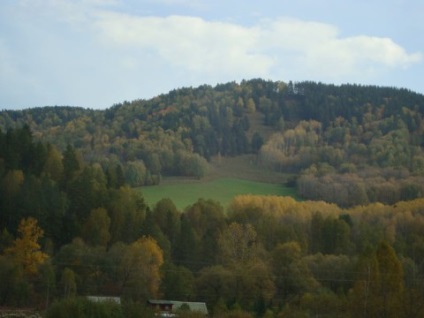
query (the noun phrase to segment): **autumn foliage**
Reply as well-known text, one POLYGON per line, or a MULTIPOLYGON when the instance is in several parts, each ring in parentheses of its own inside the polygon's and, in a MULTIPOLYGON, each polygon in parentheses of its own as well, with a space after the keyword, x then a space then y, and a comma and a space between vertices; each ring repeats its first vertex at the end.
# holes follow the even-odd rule
POLYGON ((18 230, 18 237, 13 241, 12 246, 5 250, 5 254, 12 256, 18 266, 22 266, 24 270, 27 274, 33 275, 37 273, 40 265, 41 265, 49 258, 47 254, 42 251, 39 241, 43 236, 44 232, 38 225, 36 219, 30 217, 21 221, 18 230))
POLYGON ((176 90, 148 101, 125 102, 103 111, 66 107, 49 107, 19 112, 1 111, 0 117, 0 306, 53 308, 50 315, 83 308, 95 312, 113 308, 120 316, 125 309, 140 317, 148 298, 206 301, 212 317, 424 317, 424 235, 423 96, 405 90, 349 85, 338 86, 307 82, 297 84, 257 80, 176 90), (212 158, 241 155, 251 158, 249 164, 282 178, 281 183, 296 188, 300 198, 244 195, 235 197, 228 207, 209 199, 207 194, 181 211, 170 200, 165 198, 151 207, 146 204, 140 191, 130 188, 160 183, 164 176, 183 176, 198 180, 206 174, 212 158), (106 295, 121 298, 124 307, 93 305, 75 296, 106 295), (63 299, 63 307, 51 306, 54 301, 63 299))

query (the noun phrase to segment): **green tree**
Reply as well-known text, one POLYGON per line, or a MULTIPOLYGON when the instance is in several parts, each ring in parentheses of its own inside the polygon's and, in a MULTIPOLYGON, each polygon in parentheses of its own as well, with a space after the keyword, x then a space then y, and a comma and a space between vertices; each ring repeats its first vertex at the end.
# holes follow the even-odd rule
POLYGON ((161 285, 162 294, 165 299, 172 299, 191 300, 195 298, 194 279, 194 275, 190 270, 183 266, 177 266, 171 263, 167 262, 162 266, 161 270, 163 277, 161 285))
POLYGON ((288 242, 277 245, 272 252, 272 266, 273 272, 276 278, 275 283, 277 290, 276 294, 279 295, 277 299, 278 303, 284 303, 288 299, 316 289, 319 285, 303 258, 302 250, 300 244, 297 242, 288 242))
POLYGON ((69 244, 63 245, 53 259, 53 263, 57 268, 57 272, 60 273, 66 268, 68 268, 74 272, 79 294, 88 294, 99 293, 104 283, 104 275, 103 273, 105 269, 104 264, 106 255, 105 248, 100 246, 92 246, 88 245, 80 238, 76 238, 69 244))
POLYGON ((145 184, 146 175, 147 171, 146 172, 146 167, 143 161, 139 160, 140 161, 136 161, 128 162, 124 170, 125 181, 129 186, 133 187, 137 187, 141 186, 145 184))
POLYGON ((110 240, 111 236, 109 231, 111 220, 109 216, 106 209, 102 208, 92 209, 89 216, 83 225, 82 232, 82 236, 85 241, 89 244, 95 246, 106 246, 110 240))
POLYGON ((113 188, 118 189, 125 184, 125 179, 123 169, 120 163, 109 163, 108 167, 106 169, 106 176, 107 184, 108 188, 113 188))
POLYGON ((0 254, 3 254, 4 249, 8 247, 12 244, 14 238, 13 237, 6 228, 4 228, 1 233, 0 236, 0 254))
POLYGON ((251 146, 252 152, 257 154, 261 148, 264 143, 264 140, 261 134, 257 132, 255 132, 252 137, 251 142, 251 146))
POLYGON ((56 294, 56 279, 55 275, 56 275, 54 267, 51 261, 46 261, 40 268, 38 277, 34 283, 36 296, 33 298, 37 298, 36 302, 42 304, 47 308, 50 304, 56 294))
POLYGON ((176 264, 185 266, 191 270, 197 270, 202 266, 198 263, 200 246, 199 240, 187 216, 183 214, 181 220, 181 229, 179 237, 177 243, 176 250, 173 256, 176 264))
POLYGON ((69 189, 67 192, 69 200, 70 200, 69 213, 73 218, 74 223, 79 232, 81 224, 86 220, 91 210, 97 208, 105 206, 107 199, 107 189, 105 176, 100 166, 96 165, 85 167, 81 173, 76 177, 73 180, 69 185, 69 189))
POLYGON ((272 270, 264 259, 257 259, 246 264, 241 264, 232 270, 233 275, 236 277, 236 284, 233 290, 237 303, 241 305, 241 307, 250 311, 255 311, 259 315, 263 315, 267 307, 274 295, 276 290, 274 282, 272 270))
POLYGON ((2 183, 3 188, 5 192, 6 196, 11 198, 15 197, 18 193, 22 184, 23 184, 25 178, 22 170, 9 170, 3 178, 2 183))
POLYGON ((21 218, 20 212, 17 208, 19 201, 18 203, 17 197, 18 199, 23 183, 24 185, 25 177, 22 170, 8 170, 1 181, 0 186, 0 206, 2 209, 2 216, 0 219, 0 223, 2 227, 6 227, 9 231, 13 231, 17 228, 21 218))
POLYGON ((322 252, 326 254, 348 254, 352 249, 352 245, 350 239, 350 227, 344 220, 327 217, 324 221, 322 232, 322 239, 323 247, 322 252))
POLYGON ((181 216, 174 203, 168 198, 161 200, 157 202, 153 210, 153 216, 156 223, 162 231, 167 237, 170 242, 172 247, 176 245, 180 232, 181 224, 180 220, 181 216))
POLYGON ((207 173, 209 166, 206 160, 198 154, 194 153, 190 153, 183 151, 179 151, 176 157, 177 167, 178 174, 191 177, 195 177, 199 179, 203 177, 207 173))
POLYGON ((1 280, 0 289, 0 304, 3 305, 16 306, 20 303, 25 300, 26 296, 26 290, 28 286, 22 267, 16 265, 14 259, 9 256, 0 255, 0 282, 1 280))
POLYGON ((158 244, 163 252, 166 259, 169 259, 170 255, 170 243, 168 239, 156 222, 155 220, 154 213, 149 209, 147 209, 145 218, 142 224, 140 231, 141 235, 150 237, 154 239, 158 244))
POLYGON ((41 179, 29 174, 25 179, 15 200, 16 204, 14 214, 14 218, 19 217, 21 218, 29 216, 36 218, 40 227, 43 228, 45 237, 53 241, 54 244, 58 246, 64 242, 63 221, 67 211, 68 203, 67 198, 65 193, 61 191, 58 184, 46 176, 42 176, 41 179))
MULTIPOLYGON (((84 297, 76 297, 64 299, 55 303, 46 311, 45 316, 47 318, 58 318, 56 317, 67 318, 77 317, 81 318, 100 317, 106 318, 141 317, 139 316, 134 316, 129 313, 124 314, 122 306, 114 302, 95 302, 84 297)), ((154 316, 146 315, 145 317, 149 318, 154 316)), ((140 312, 145 315, 147 312, 140 312)))
POLYGON ((196 278, 196 288, 198 297, 205 300, 210 308, 215 308, 220 302, 224 302, 224 304, 233 300, 235 296, 234 291, 235 282, 235 278, 234 274, 230 269, 226 268, 221 265, 212 266, 204 267, 199 273, 196 278))
POLYGON ((40 226, 45 230, 45 237, 51 239, 56 248, 58 247, 66 241, 66 237, 63 232, 64 230, 64 221, 69 202, 66 194, 62 191, 57 183, 46 177, 43 177, 36 192, 38 195, 39 193, 38 200, 27 200, 28 206, 24 209, 30 210, 30 205, 32 202, 33 208, 37 201, 39 201, 39 211, 38 215, 40 226))
MULTIPOLYGON (((195 237, 198 243, 198 248, 196 256, 199 260, 206 259, 210 260, 210 262, 215 262, 218 254, 218 238, 225 224, 224 210, 220 203, 212 200, 200 199, 188 208, 184 214, 184 216, 191 226, 194 231, 195 237)), ((181 235, 184 235, 183 230, 181 228, 181 235)))
POLYGON ((73 270, 68 268, 64 268, 61 274, 61 279, 60 283, 62 287, 63 293, 63 297, 67 298, 75 296, 77 292, 76 276, 73 270))
POLYGON ((346 255, 334 255, 330 254, 324 255, 320 253, 311 255, 307 255, 301 258, 305 263, 315 279, 324 287, 329 290, 340 295, 346 295, 353 285, 353 280, 355 277, 354 273, 355 271, 356 259, 349 257, 346 255))
POLYGON ((111 219, 110 230, 111 238, 111 242, 116 242, 121 241, 128 243, 135 241, 139 236, 141 227, 146 216, 146 212, 148 208, 143 199, 139 194, 128 187, 122 187, 118 189, 109 190, 109 197, 106 205, 111 219))
POLYGON ((347 307, 345 298, 327 290, 323 290, 316 293, 307 293, 302 296, 300 300, 299 309, 303 310, 313 316, 332 317, 346 317, 347 313, 346 311, 347 307))
POLYGON ((62 162, 63 164, 63 171, 64 183, 66 184, 72 180, 78 173, 82 167, 81 163, 75 150, 72 146, 68 144, 65 151, 64 150, 62 162))
POLYGON ((310 224, 309 246, 309 249, 312 254, 315 253, 322 252, 323 250, 323 237, 324 219, 321 213, 314 213, 311 219, 310 224))

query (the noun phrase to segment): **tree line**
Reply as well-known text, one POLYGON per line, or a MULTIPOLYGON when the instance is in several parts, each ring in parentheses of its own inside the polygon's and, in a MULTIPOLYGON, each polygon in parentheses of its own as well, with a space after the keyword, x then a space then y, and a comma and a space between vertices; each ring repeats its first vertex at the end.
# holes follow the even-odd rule
POLYGON ((73 313, 69 308, 93 308, 75 296, 102 295, 122 297, 125 304, 122 310, 131 311, 132 305, 143 318, 150 315, 144 305, 148 298, 206 301, 212 315, 218 317, 275 317, 319 315, 323 316, 370 317, 419 317, 423 316, 424 213, 424 200, 419 198, 392 204, 374 203, 344 207, 322 201, 297 201, 288 197, 260 196, 241 196, 234 198, 228 209, 207 198, 200 199, 182 211, 178 210, 171 200, 165 198, 152 207, 146 206, 142 196, 126 185, 125 172, 117 167, 86 162, 80 152, 70 145, 62 152, 53 146, 34 140, 28 127, 0 133, 1 210, 0 265, 0 306, 36 306, 47 310, 45 315, 58 316, 59 312, 73 313), (25 160, 30 152, 32 160, 25 160))
POLYGON ((109 167, 109 174, 123 173, 127 183, 133 187, 160 183, 163 176, 181 176, 201 178, 207 174, 210 160, 217 156, 257 155, 256 163, 262 167, 293 175, 291 184, 297 184, 299 192, 305 199, 320 199, 346 206, 371 202, 392 203, 399 200, 423 197, 422 176, 424 172, 423 137, 424 96, 408 90, 386 87, 351 85, 334 85, 311 82, 288 82, 253 79, 253 80, 192 88, 177 89, 149 100, 126 101, 104 110, 93 110, 74 107, 47 107, 14 111, 0 111, 0 129, 4 132, 27 125, 33 134, 34 140, 49 144, 62 153, 70 146, 78 152, 85 162, 109 167), (335 198, 329 185, 336 182, 344 194, 335 198), (385 196, 386 189, 397 192, 397 196, 385 196))

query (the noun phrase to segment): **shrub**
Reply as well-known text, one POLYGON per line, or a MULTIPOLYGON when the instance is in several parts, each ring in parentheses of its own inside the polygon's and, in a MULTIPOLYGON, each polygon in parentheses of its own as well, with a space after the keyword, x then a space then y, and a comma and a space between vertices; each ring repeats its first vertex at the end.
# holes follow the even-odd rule
POLYGON ((45 316, 47 318, 90 318, 94 317, 101 318, 125 318, 120 305, 112 302, 94 302, 82 297, 78 297, 76 298, 70 298, 59 301, 55 303, 46 311, 45 316))

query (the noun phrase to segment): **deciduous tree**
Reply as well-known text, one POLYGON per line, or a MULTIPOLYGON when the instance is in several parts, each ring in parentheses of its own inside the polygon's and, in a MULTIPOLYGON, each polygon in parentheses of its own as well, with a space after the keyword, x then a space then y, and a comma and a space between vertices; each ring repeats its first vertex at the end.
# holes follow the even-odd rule
POLYGON ((157 297, 158 295, 161 279, 160 268, 163 263, 163 253, 156 241, 149 237, 144 237, 131 244, 122 259, 120 265, 123 291, 126 296, 134 300, 145 300, 151 297, 157 297))
POLYGON ((41 247, 39 244, 39 239, 43 237, 44 232, 37 224, 37 220, 30 217, 21 221, 18 230, 18 238, 15 239, 11 247, 6 249, 6 254, 12 255, 18 265, 23 266, 25 273, 32 275, 38 273, 38 267, 48 259, 48 255, 41 251, 41 247))
POLYGON ((248 224, 239 224, 234 222, 230 224, 228 228, 223 231, 219 238, 218 242, 220 250, 220 256, 223 263, 236 266, 250 262, 258 259, 263 251, 257 239, 257 234, 252 225, 248 224))
POLYGON ((82 232, 85 242, 91 245, 96 246, 106 246, 110 240, 111 236, 109 231, 111 220, 108 214, 106 209, 102 208, 98 208, 92 210, 89 215, 83 226, 82 232))

